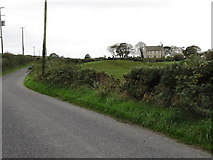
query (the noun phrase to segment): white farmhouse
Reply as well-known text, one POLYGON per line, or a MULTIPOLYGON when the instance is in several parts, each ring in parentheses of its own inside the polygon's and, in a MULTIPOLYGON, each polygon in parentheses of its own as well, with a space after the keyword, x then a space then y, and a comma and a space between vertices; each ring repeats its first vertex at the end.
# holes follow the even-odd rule
POLYGON ((163 47, 163 45, 159 45, 161 46, 145 46, 143 52, 144 59, 145 58, 158 58, 165 57, 165 51, 163 47))

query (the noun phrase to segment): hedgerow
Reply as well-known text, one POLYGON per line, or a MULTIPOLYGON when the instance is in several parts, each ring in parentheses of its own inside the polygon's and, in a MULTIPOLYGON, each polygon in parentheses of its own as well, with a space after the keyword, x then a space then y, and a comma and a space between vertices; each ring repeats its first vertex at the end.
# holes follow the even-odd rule
POLYGON ((119 86, 119 80, 114 78, 114 77, 109 75, 104 72, 100 72, 90 69, 78 66, 79 65, 72 64, 68 64, 62 60, 58 59, 59 60, 49 60, 47 63, 45 75, 41 75, 41 65, 39 65, 35 66, 31 72, 30 72, 34 78, 40 81, 47 83, 51 86, 60 85, 58 86, 69 87, 78 87, 84 85, 91 88, 105 88, 105 90, 113 90, 119 86))
POLYGON ((28 63, 36 60, 36 58, 32 56, 17 55, 9 54, 11 53, 6 53, 2 55, 1 54, 2 62, 2 72, 3 72, 9 69, 17 66, 24 65, 28 63))
POLYGON ((150 100, 162 106, 173 108, 195 115, 206 116, 212 116, 212 110, 211 106, 213 106, 212 102, 213 92, 213 61, 202 61, 194 63, 194 62, 189 61, 166 66, 168 67, 161 68, 144 68, 144 67, 132 69, 130 73, 124 76, 125 80, 122 89, 127 92, 129 96, 133 97, 138 100, 150 100))
POLYGON ((65 87, 77 87, 85 85, 90 88, 98 89, 98 94, 103 95, 113 92, 123 95, 127 95, 136 99, 137 100, 148 101, 167 108, 172 108, 182 112, 186 112, 193 115, 208 117, 212 116, 212 112, 213 82, 213 61, 204 61, 196 57, 193 59, 176 63, 161 67, 151 66, 133 68, 128 74, 124 75, 125 81, 121 83, 120 81, 104 72, 100 72, 87 68, 82 67, 73 63, 67 63, 67 61, 61 60, 48 60, 45 75, 41 75, 41 66, 39 65, 35 66, 32 72, 34 78, 54 86, 59 85, 65 87))

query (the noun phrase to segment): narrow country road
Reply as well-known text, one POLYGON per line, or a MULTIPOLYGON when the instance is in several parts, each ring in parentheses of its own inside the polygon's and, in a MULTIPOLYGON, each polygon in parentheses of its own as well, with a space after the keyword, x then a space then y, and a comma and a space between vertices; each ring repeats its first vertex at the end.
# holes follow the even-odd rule
POLYGON ((2 87, 3 92, 2 107, 2 150, 3 158, 86 158, 117 158, 121 157, 144 158, 183 158, 211 158, 210 154, 200 150, 176 142, 176 141, 146 129, 137 126, 121 123, 111 118, 94 112, 38 93, 30 90, 24 87, 23 82, 26 72, 26 68, 2 77, 3 86, 2 87))

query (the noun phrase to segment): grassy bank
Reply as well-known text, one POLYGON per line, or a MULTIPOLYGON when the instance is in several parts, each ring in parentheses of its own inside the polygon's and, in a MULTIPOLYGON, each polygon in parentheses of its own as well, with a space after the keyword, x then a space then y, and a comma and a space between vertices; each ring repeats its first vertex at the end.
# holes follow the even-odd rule
POLYGON ((20 69, 25 68, 31 65, 32 65, 32 63, 28 63, 28 64, 16 66, 11 68, 9 68, 5 70, 0 72, 0 76, 4 76, 5 75, 16 71, 20 69))
POLYGON ((37 60, 37 58, 29 55, 16 55, 9 53, 4 53, 4 54, 0 56, 1 71, 0 76, 3 76, 7 74, 15 71, 22 68, 26 67, 30 65, 37 60))
POLYGON ((78 105, 82 107, 88 108, 101 113, 112 116, 116 119, 126 122, 136 124, 165 134, 171 137, 175 138, 179 141, 188 144, 194 145, 209 151, 212 150, 212 127, 211 129, 212 124, 210 119, 200 118, 194 118, 177 111, 170 109, 156 107, 150 104, 145 104, 141 102, 137 102, 132 100, 128 100, 119 96, 108 93, 109 94, 104 94, 100 91, 94 89, 83 87, 77 89, 69 88, 64 88, 60 86, 49 85, 41 82, 35 81, 29 74, 25 80, 25 86, 40 93, 59 98, 60 99, 78 105))

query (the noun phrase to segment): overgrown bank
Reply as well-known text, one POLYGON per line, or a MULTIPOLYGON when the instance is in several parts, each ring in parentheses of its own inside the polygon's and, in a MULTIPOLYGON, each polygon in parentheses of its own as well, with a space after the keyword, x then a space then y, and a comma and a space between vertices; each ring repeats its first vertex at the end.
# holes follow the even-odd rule
POLYGON ((191 61, 186 61, 181 63, 177 63, 163 67, 145 67, 135 68, 131 70, 131 72, 124 76, 125 78, 125 82, 122 88, 125 91, 132 97, 138 100, 151 101, 158 105, 168 108, 174 108, 182 112, 186 112, 196 117, 207 117, 211 118, 213 114, 212 105, 213 107, 213 61, 202 61, 202 60, 195 63, 191 61))
POLYGON ((23 68, 27 66, 32 62, 36 60, 36 57, 30 56, 16 55, 8 53, 6 53, 0 56, 1 72, 0 74, 3 75, 4 75, 11 72, 15 71, 21 68, 23 68))
POLYGON ((185 143, 195 145, 207 150, 212 150, 212 127, 211 118, 208 116, 201 116, 203 115, 195 116, 174 107, 158 107, 150 103, 146 103, 142 101, 137 101, 133 99, 129 98, 129 92, 121 86, 120 81, 111 76, 110 76, 103 72, 99 72, 89 69, 70 64, 68 65, 59 60, 55 61, 54 60, 48 62, 47 68, 45 76, 41 76, 40 66, 35 66, 28 76, 25 80, 25 85, 29 88, 47 95, 53 96, 72 103, 115 117, 117 119, 136 124, 158 131, 175 138, 185 143))

